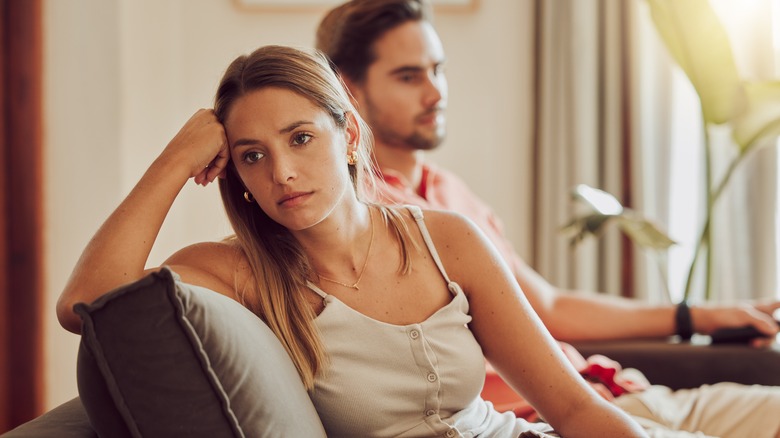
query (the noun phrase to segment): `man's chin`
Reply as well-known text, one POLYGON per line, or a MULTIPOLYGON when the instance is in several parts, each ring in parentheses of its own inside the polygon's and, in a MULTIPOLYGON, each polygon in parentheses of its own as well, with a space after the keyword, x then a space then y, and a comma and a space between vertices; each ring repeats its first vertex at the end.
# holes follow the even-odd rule
POLYGON ((442 143, 444 139, 444 135, 429 136, 415 135, 407 139, 406 143, 415 149, 420 150, 434 150, 442 143))

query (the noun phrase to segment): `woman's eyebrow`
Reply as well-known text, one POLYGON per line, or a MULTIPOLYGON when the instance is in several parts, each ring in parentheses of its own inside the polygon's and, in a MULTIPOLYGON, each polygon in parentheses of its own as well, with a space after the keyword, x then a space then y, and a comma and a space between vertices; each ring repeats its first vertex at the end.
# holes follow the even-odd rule
MULTIPOLYGON (((310 121, 304 120, 300 120, 291 123, 286 126, 282 128, 277 132, 280 134, 285 134, 289 133, 293 131, 299 127, 305 125, 313 125, 314 123, 310 121)), ((235 148, 247 146, 255 146, 262 143, 259 140, 250 138, 240 138, 231 144, 231 148, 235 148)))
POLYGON ((313 122, 305 120, 300 120, 291 123, 285 127, 279 130, 280 135, 281 134, 288 133, 301 126, 309 124, 309 125, 313 124, 313 122))
POLYGON ((234 148, 245 146, 251 146, 259 144, 260 142, 255 139, 243 138, 235 141, 235 142, 230 146, 234 148))

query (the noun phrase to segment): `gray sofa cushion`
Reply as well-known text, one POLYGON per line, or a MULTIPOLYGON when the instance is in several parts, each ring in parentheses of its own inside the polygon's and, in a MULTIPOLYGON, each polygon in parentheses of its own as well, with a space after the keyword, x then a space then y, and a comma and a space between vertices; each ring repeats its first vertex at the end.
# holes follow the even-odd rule
POLYGON ((90 305, 77 304, 75 309, 83 321, 78 367, 79 394, 93 427, 100 436, 167 437, 177 436, 198 437, 258 437, 325 436, 321 423, 289 357, 275 336, 259 318, 235 301, 210 290, 180 282, 170 270, 163 269, 134 283, 122 287, 103 296, 90 305))
POLYGON ((77 397, 49 411, 38 417, 19 426, 12 430, 0 435, 4 438, 94 438, 98 437, 92 428, 85 412, 78 397, 77 397))

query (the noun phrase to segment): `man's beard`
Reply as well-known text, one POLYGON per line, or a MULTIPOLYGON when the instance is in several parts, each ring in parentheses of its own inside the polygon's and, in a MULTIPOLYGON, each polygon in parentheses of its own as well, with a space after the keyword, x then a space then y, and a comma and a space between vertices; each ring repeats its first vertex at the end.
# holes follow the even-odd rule
POLYGON ((408 136, 404 137, 391 128, 386 128, 384 123, 381 122, 382 117, 375 117, 378 112, 372 105, 368 105, 366 120, 371 127, 372 133, 377 141, 394 147, 418 150, 432 150, 437 148, 444 140, 446 130, 444 124, 440 126, 433 132, 429 135, 425 135, 421 132, 415 131, 408 136))
POLYGON ((440 129, 432 136, 426 137, 421 134, 416 132, 404 139, 403 142, 410 147, 417 150, 431 150, 435 149, 443 142, 444 136, 444 129, 440 129))

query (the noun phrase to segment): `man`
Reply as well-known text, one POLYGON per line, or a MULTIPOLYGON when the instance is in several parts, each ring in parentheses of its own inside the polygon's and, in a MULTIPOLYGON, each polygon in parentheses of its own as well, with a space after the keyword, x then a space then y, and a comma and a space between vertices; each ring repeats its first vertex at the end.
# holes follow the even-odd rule
MULTIPOLYGON (((425 151, 435 149, 444 139, 447 86, 443 71, 444 53, 441 42, 426 16, 418 21, 407 19, 406 23, 388 29, 389 15, 379 16, 380 7, 366 7, 360 22, 345 24, 347 18, 356 16, 359 2, 353 2, 331 12, 322 22, 318 31, 318 48, 331 57, 355 98, 359 110, 374 132, 376 158, 389 186, 387 195, 390 199, 456 211, 472 219, 484 230, 506 259, 535 309, 555 338, 562 340, 601 340, 621 338, 660 337, 675 334, 679 328, 675 326, 676 306, 649 306, 637 301, 581 292, 559 291, 523 262, 503 235, 500 223, 489 208, 456 176, 425 162, 425 151)), ((780 304, 776 303, 739 307, 694 307, 689 310, 694 332, 708 334, 717 328, 753 325, 768 336, 776 334, 779 328, 770 315, 780 304)), ((379 5, 386 2, 368 2, 379 5)))
MULTIPOLYGON (((707 334, 718 328, 752 325, 768 336, 776 334, 779 328, 770 315, 780 304, 727 307, 649 306, 642 302, 579 291, 574 293, 557 289, 522 261, 504 236, 500 223, 489 208, 456 176, 425 161, 425 151, 436 148, 444 139, 447 84, 443 69, 445 57, 441 42, 431 23, 430 7, 425 0, 352 0, 330 11, 323 19, 317 31, 317 47, 330 57, 353 96, 359 112, 371 127, 374 135, 376 159, 387 185, 382 188, 385 200, 459 212, 473 220, 497 247, 509 265, 530 302, 554 337, 560 341, 593 340, 668 336, 676 333, 687 337, 692 332, 707 334)), ((725 388, 718 384, 718 399, 725 399, 723 392, 728 392, 732 406, 725 412, 714 410, 707 412, 694 411, 691 404, 694 399, 704 406, 714 394, 681 392, 673 395, 660 393, 669 389, 654 387, 641 393, 642 397, 618 397, 615 402, 630 412, 673 428, 717 434, 723 431, 719 424, 721 417, 741 418, 735 407, 745 399, 758 400, 780 408, 780 388, 761 388, 761 394, 746 395, 747 387, 725 388), (663 402, 666 418, 661 418, 659 400, 663 402)), ((530 416, 532 410, 517 398, 512 407, 516 413, 530 416)), ((565 344, 564 349, 578 368, 583 369, 582 359, 565 344)), ((764 426, 766 436, 774 436, 780 424, 764 426)), ((487 388, 483 394, 488 399, 502 388, 487 388)), ((751 429, 741 436, 757 436, 751 429)), ((620 388, 604 395, 620 394, 620 388)))

